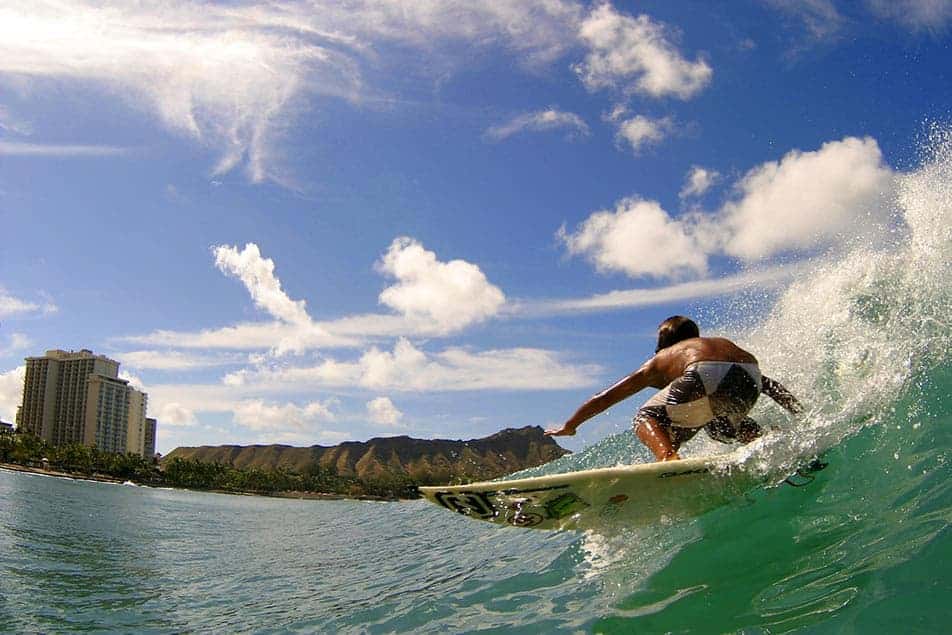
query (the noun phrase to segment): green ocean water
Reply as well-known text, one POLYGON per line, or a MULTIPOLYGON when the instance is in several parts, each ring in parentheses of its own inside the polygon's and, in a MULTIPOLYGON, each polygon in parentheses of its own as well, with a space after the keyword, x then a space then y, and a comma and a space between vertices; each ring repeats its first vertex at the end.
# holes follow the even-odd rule
MULTIPOLYGON (((0 631, 13 633, 84 632, 158 633, 409 632, 788 633, 946 633, 952 620, 952 319, 952 142, 948 129, 936 127, 924 145, 921 165, 898 179, 893 225, 870 230, 835 254, 801 271, 792 285, 771 297, 741 297, 701 317, 756 352, 765 371, 794 389, 809 411, 794 422, 769 403, 758 404, 754 416, 780 430, 734 452, 736 467, 754 474, 762 484, 700 517, 636 529, 609 525, 586 533, 521 530, 477 522, 420 501, 398 503, 296 501, 119 486, 0 471, 0 631), (817 456, 828 466, 790 485, 784 479, 817 456)), ((647 458, 629 431, 622 431, 583 451, 531 472, 546 473, 641 461, 647 458)), ((686 456, 724 450, 702 439, 686 448, 686 456)))

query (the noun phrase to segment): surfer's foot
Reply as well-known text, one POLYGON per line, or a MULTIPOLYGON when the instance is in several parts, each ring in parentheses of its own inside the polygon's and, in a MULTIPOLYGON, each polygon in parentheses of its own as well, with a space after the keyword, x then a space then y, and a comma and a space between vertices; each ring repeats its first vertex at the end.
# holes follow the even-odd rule
POLYGON ((681 460, 681 457, 675 452, 665 457, 660 459, 661 462, 673 461, 676 460, 681 460))

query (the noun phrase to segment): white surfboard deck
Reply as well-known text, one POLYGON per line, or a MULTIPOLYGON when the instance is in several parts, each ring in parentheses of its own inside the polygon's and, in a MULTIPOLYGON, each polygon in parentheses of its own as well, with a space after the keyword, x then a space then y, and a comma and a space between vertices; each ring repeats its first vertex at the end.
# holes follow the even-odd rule
POLYGON ((502 525, 540 529, 589 528, 612 522, 621 522, 628 526, 641 526, 698 515, 740 496, 759 481, 732 464, 730 455, 716 455, 674 461, 595 469, 513 480, 472 483, 465 485, 420 487, 419 491, 428 500, 445 508, 473 518, 502 525))

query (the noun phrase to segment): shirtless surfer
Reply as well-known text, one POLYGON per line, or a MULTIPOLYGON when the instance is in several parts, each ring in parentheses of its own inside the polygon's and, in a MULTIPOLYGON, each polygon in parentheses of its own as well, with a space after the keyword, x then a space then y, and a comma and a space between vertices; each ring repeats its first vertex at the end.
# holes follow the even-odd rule
POLYGON ((641 407, 633 419, 635 433, 660 461, 680 459, 676 451, 703 427, 714 440, 726 443, 736 440, 746 444, 763 434, 761 427, 747 415, 762 392, 793 414, 802 413, 802 407, 793 395, 778 382, 761 374, 755 357, 726 338, 701 338, 697 324, 684 316, 672 316, 659 325, 656 354, 638 369, 609 388, 586 401, 560 428, 547 430, 545 434, 551 436, 573 435, 580 424, 649 386, 662 389, 641 407))

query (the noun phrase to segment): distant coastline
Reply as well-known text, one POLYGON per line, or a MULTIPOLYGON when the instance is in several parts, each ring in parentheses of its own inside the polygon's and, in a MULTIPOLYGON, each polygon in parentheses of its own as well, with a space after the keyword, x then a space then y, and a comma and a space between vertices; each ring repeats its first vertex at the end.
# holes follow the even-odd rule
POLYGON ((18 464, 14 463, 2 462, 0 465, 0 470, 12 471, 28 473, 59 478, 65 478, 73 480, 80 480, 101 482, 121 484, 125 481, 105 475, 95 474, 81 474, 48 469, 18 464))
POLYGON ((467 441, 397 437, 376 438, 365 442, 346 442, 336 446, 295 447, 278 445, 250 446, 206 446, 195 448, 177 448, 157 462, 135 454, 105 453, 81 444, 53 446, 29 434, 6 435, 0 442, 0 468, 52 477, 231 494, 307 500, 343 500, 393 501, 419 498, 418 486, 488 480, 545 463, 568 453, 534 425, 516 429, 506 429, 487 437, 467 441))
MULTIPOLYGON (((308 500, 352 500, 385 501, 411 500, 369 495, 357 495, 351 496, 333 493, 302 491, 269 492, 192 488, 163 484, 133 483, 138 487, 146 487, 242 496, 255 496, 271 498, 278 498, 308 500)), ((0 471, 16 472, 79 481, 97 482, 120 485, 127 482, 107 475, 74 473, 48 469, 11 463, 0 463, 0 471)))

